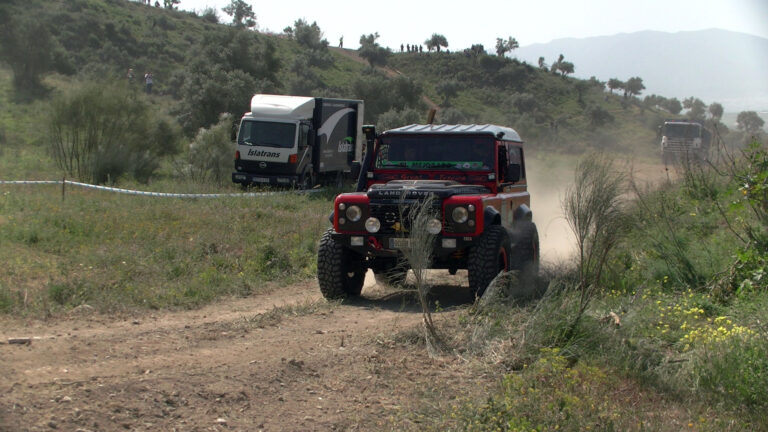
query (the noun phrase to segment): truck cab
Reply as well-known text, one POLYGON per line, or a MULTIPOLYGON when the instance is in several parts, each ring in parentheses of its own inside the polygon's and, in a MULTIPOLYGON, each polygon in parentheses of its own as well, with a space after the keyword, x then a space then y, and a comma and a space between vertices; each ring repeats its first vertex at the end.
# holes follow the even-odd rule
POLYGON ((661 148, 663 161, 666 163, 671 163, 684 160, 704 160, 708 157, 711 138, 711 134, 700 122, 683 119, 673 119, 664 121, 661 127, 661 148))
POLYGON ((232 180, 245 186, 255 184, 309 188, 319 181, 350 174, 353 170, 353 163, 361 159, 363 101, 292 96, 256 94, 251 101, 251 111, 244 114, 238 129, 235 157, 235 170, 232 174, 232 180))
POLYGON ((499 271, 520 270, 538 265, 538 234, 532 220, 522 139, 512 128, 492 125, 410 125, 384 132, 376 138, 366 157, 357 192, 341 194, 336 197, 331 221, 333 225, 321 240, 318 258, 318 276, 322 293, 330 298, 359 294, 360 271, 370 268, 377 274, 396 280, 403 279, 403 249, 408 247, 410 232, 408 214, 409 208, 430 197, 436 216, 427 229, 434 237, 431 268, 448 270, 452 275, 459 269, 468 269, 470 289, 479 297, 499 271), (339 254, 335 262, 345 262, 343 269, 335 268, 326 258, 339 254))

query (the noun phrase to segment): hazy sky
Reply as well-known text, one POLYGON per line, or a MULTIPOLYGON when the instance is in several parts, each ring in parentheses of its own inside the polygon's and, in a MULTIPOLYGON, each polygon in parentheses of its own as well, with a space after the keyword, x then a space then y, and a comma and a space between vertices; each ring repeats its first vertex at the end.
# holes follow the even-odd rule
MULTIPOLYGON (((768 0, 589 0, 585 1, 541 0, 483 0, 430 2, 426 1, 351 1, 329 0, 258 1, 246 0, 253 7, 260 31, 280 32, 299 18, 317 22, 331 45, 338 45, 340 36, 344 36, 344 47, 357 48, 360 35, 379 32, 381 45, 398 50, 401 43, 422 43, 433 33, 443 34, 448 40, 450 50, 464 49, 476 43, 482 43, 488 51, 492 51, 497 37, 515 37, 522 46, 568 37, 579 38, 649 30, 671 32, 717 28, 741 32, 768 38, 768 0)), ((228 22, 231 18, 220 11, 230 0, 181 0, 180 9, 202 11, 208 6, 216 9, 222 22, 228 22)))

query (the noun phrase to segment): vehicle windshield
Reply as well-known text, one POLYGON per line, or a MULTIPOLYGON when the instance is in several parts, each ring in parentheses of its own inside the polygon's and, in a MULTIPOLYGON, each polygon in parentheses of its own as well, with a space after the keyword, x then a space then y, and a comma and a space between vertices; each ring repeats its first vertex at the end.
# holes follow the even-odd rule
POLYGON ((281 148, 293 148, 295 141, 296 129, 296 125, 292 123, 285 123, 249 120, 244 120, 241 124, 240 130, 238 134, 238 145, 250 145, 281 148))
POLYGON ((380 169, 404 167, 412 169, 435 169, 486 170, 492 170, 494 162, 494 141, 492 137, 433 135, 392 135, 382 137, 375 159, 375 167, 380 169))
POLYGON ((697 138, 701 136, 701 126, 697 124, 666 124, 664 130, 665 136, 675 138, 697 138))

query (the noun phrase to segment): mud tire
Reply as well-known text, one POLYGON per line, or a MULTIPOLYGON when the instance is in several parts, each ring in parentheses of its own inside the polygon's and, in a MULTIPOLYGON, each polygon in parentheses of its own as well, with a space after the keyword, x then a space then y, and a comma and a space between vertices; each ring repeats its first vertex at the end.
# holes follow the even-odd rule
POLYGON ((482 296, 490 283, 501 271, 510 271, 510 258, 511 242, 510 237, 506 229, 499 225, 492 225, 487 227, 485 231, 479 238, 477 242, 469 251, 467 267, 470 290, 478 297, 482 296))
POLYGON ((327 299, 341 299, 360 295, 364 283, 365 269, 362 256, 345 248, 332 238, 332 229, 328 229, 323 235, 319 244, 317 266, 319 287, 323 296, 327 299))

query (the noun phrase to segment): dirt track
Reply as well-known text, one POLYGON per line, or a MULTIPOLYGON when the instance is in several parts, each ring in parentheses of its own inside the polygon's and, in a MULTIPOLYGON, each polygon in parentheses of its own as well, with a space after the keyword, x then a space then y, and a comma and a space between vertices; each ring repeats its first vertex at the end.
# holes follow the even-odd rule
MULTIPOLYGON (((417 411, 427 414, 428 408, 414 402, 425 395, 441 405, 466 394, 467 388, 481 390, 491 378, 478 376, 476 369, 455 355, 430 360, 424 345, 416 342, 422 316, 408 294, 377 286, 369 277, 361 299, 343 304, 329 304, 321 299, 315 281, 298 284, 265 295, 226 301, 194 311, 162 312, 140 316, 106 317, 86 311, 46 322, 0 322, 0 342, 18 336, 33 337, 31 345, 0 344, 0 431, 53 430, 83 431, 120 430, 155 431, 261 430, 268 431, 419 429, 404 417, 417 411)), ((447 311, 439 313, 437 319, 456 319, 455 305, 466 305, 471 299, 466 284, 457 279, 437 288, 435 296, 447 311)))

